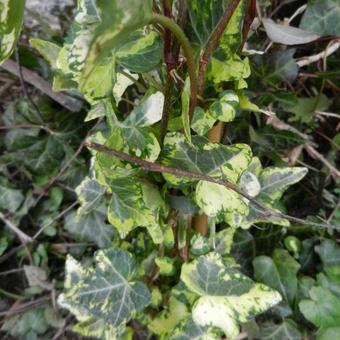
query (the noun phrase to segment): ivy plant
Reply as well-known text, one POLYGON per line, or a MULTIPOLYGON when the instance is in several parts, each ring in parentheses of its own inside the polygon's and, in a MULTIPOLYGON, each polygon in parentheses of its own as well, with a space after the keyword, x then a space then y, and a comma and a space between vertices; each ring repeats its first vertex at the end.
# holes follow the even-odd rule
MULTIPOLYGON (((290 316, 299 311, 324 334, 335 331, 340 321, 338 256, 333 262, 332 254, 340 252, 336 244, 325 241, 314 247, 321 260, 323 270, 302 297, 303 279, 297 276, 301 267, 296 258, 287 249, 276 248, 270 257, 262 254, 253 259, 254 280, 233 258, 237 237, 250 235, 247 230, 255 225, 289 227, 291 222, 300 223, 299 219, 287 215, 283 195, 288 188, 303 179, 308 170, 304 167, 264 166, 249 144, 224 138, 232 123, 248 111, 260 113, 261 109, 247 95, 247 80, 251 73, 249 58, 241 54, 244 43, 249 3, 245 0, 192 0, 188 1, 116 0, 78 0, 76 12, 65 41, 60 43, 34 38, 29 43, 49 62, 53 75, 53 90, 67 92, 84 100, 86 113, 83 119, 89 131, 84 143, 91 157, 85 177, 83 164, 73 180, 78 206, 63 216, 65 231, 79 242, 90 242, 97 250, 89 257, 66 256, 64 289, 57 299, 59 306, 70 312, 78 320, 72 330, 82 335, 106 339, 132 339, 133 323, 161 339, 236 339, 244 326, 266 311, 285 310, 290 316)), ((73 142, 82 134, 76 121, 65 112, 45 112, 41 108, 46 123, 45 134, 23 129, 7 132, 4 141, 7 152, 0 160, 18 164, 32 174, 35 183, 48 183, 48 176, 56 173, 56 163, 67 162, 73 152, 73 142), (17 133, 22 133, 19 143, 17 133)), ((22 20, 23 1, 1 1, 0 28, 0 62, 12 53, 22 20)), ((28 200, 23 193, 0 176, 0 207, 14 213, 28 200)), ((21 115, 19 102, 16 107, 8 108, 3 119, 6 125, 41 124, 30 110, 21 115)), ((288 319, 278 325, 266 324, 260 331, 264 338, 271 339, 273 334, 299 334, 294 320, 288 319)), ((305 12, 301 27, 308 26, 318 6, 318 1, 305 12)), ((46 204, 50 219, 54 217, 53 203, 58 205, 57 190, 46 204)), ((284 76, 272 74, 271 81, 275 78, 284 76)), ((285 55, 293 57, 289 50, 285 55)))

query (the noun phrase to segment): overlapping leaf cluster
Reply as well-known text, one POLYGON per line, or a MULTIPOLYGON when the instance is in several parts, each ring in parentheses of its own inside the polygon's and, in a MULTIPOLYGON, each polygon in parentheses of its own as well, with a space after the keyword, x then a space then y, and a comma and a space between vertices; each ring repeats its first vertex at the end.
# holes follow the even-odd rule
MULTIPOLYGON (((4 175, 0 177, 0 207, 17 222, 32 208, 45 236, 65 235, 80 243, 66 258, 63 292, 58 297, 58 304, 78 319, 71 329, 81 335, 105 339, 131 339, 136 331, 163 339, 236 339, 243 329, 264 339, 302 339, 303 331, 297 322, 302 317, 318 327, 318 339, 332 338, 339 330, 340 314, 339 247, 334 241, 312 228, 306 230, 313 235, 301 243, 298 234, 288 219, 279 215, 287 211, 283 197, 287 189, 303 179, 308 171, 305 167, 284 165, 270 154, 263 156, 264 150, 280 150, 280 145, 307 143, 304 137, 291 131, 278 136, 267 126, 260 132, 254 130, 247 114, 254 111, 255 121, 260 121, 261 106, 279 97, 280 108, 295 115, 290 121, 311 122, 310 111, 327 109, 331 103, 326 97, 304 98, 293 101, 278 91, 258 95, 252 83, 250 59, 257 83, 293 82, 297 73, 293 50, 284 51, 265 60, 242 55, 244 19, 249 10, 247 1, 241 0, 208 62, 204 93, 199 94, 191 122, 189 116, 191 86, 184 59, 169 75, 163 61, 165 32, 163 28, 152 23, 153 11, 159 12, 163 4, 157 0, 94 1, 79 0, 74 19, 63 45, 35 38, 29 42, 50 64, 53 75, 53 90, 66 91, 87 100, 85 123, 79 125, 79 118, 54 109, 43 97, 39 103, 39 112, 27 101, 20 101, 8 107, 1 120, 7 131, 1 144, 6 151, 0 158, 7 170, 14 166, 32 181, 36 190, 57 176, 48 198, 36 203, 31 190, 22 190, 11 184, 4 175), (84 159, 75 149, 87 132, 89 168, 84 167, 84 159), (227 132, 220 142, 211 141, 210 131, 223 122, 227 132), (97 150, 90 142, 97 143, 126 156, 120 157, 97 150), (57 215, 61 205, 75 199, 79 206, 57 215), (269 321, 256 325, 254 318, 266 312, 269 321), (309 268, 311 256, 319 261, 319 269, 309 268), (69 166, 69 161, 76 164, 60 175, 60 164, 69 166), (206 224, 203 232, 196 223, 202 216, 206 224), (264 235, 249 229, 254 226, 265 228, 264 235), (167 88, 170 75, 172 87, 170 96, 167 88), (163 136, 165 114, 169 119, 163 136), (209 176, 211 180, 198 179, 198 175, 209 176), (97 248, 93 256, 86 247, 97 248), (247 129, 247 137, 236 139, 247 129), (248 94, 258 99, 255 106, 248 94), (223 179, 227 185, 212 183, 223 179), (63 219, 62 228, 54 219, 63 219), (188 174, 180 177, 176 169, 188 174), (250 139, 256 148, 248 145, 250 139), (270 244, 267 249, 261 242, 270 244)), ((179 0, 173 2, 172 13, 189 37, 199 66, 201 56, 231 0, 190 0, 184 8, 185 18, 182 23, 179 0)), ((12 51, 19 31, 21 16, 14 24, 9 13, 4 21, 1 14, 0 33, 4 40, 11 33, 11 45, 0 44, 0 60, 7 58, 12 51)), ((317 1, 309 6, 301 22, 301 27, 307 28, 320 5, 317 1)), ((31 283, 33 294, 54 289, 45 272, 37 287, 31 283)), ((46 265, 45 247, 34 253, 34 265, 46 265)), ((26 327, 31 315, 25 314, 19 319, 25 335, 32 329, 26 327)), ((46 321, 46 310, 38 309, 35 315, 46 321)), ((7 247, 7 238, 0 238, 0 252, 7 247)), ((47 325, 33 330, 34 334, 43 334, 47 325)), ((173 40, 172 51, 182 52, 173 40)), ((245 55, 257 54, 244 46, 245 55)), ((12 323, 6 322, 5 329, 9 330, 12 323)), ((313 20, 314 26, 322 23, 313 20)))

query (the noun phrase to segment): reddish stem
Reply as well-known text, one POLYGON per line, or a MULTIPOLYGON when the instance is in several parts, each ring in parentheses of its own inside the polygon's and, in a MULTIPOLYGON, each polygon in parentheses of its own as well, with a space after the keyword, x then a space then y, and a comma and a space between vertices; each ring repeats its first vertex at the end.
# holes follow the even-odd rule
POLYGON ((212 54, 214 50, 217 46, 232 16, 235 11, 241 0, 232 0, 232 1, 224 13, 215 30, 213 36, 206 47, 200 59, 200 63, 198 79, 198 96, 202 96, 204 89, 205 73, 206 75, 207 65, 212 54))

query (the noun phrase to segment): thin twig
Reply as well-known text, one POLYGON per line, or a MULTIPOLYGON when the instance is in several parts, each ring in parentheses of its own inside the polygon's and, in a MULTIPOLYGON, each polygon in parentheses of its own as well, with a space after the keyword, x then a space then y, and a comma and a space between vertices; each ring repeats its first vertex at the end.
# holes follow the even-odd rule
POLYGON ((14 308, 4 312, 0 312, 0 317, 6 317, 21 313, 25 312, 26 311, 39 305, 47 303, 51 299, 51 295, 49 293, 49 295, 41 297, 35 300, 27 302, 28 303, 21 303, 18 308, 14 308))
POLYGON ((10 220, 2 213, 0 211, 0 220, 2 220, 9 229, 16 234, 22 243, 25 244, 32 243, 33 241, 33 239, 22 231, 10 220))
POLYGON ((307 66, 320 60, 326 58, 336 52, 340 47, 340 40, 338 39, 332 42, 332 43, 326 50, 319 53, 318 54, 306 57, 298 58, 300 59, 296 60, 297 65, 301 68, 302 67, 307 66))
POLYGON ((332 226, 322 223, 315 223, 298 218, 276 211, 271 210, 244 192, 234 184, 224 179, 218 179, 199 173, 184 170, 177 168, 171 167, 156 163, 153 163, 117 150, 111 149, 103 145, 92 142, 87 142, 86 146, 97 151, 105 153, 113 157, 117 157, 123 160, 140 166, 145 170, 161 173, 167 173, 176 176, 191 178, 221 185, 237 193, 245 198, 249 201, 262 212, 262 216, 269 217, 284 218, 292 222, 311 226, 329 228, 340 229, 340 226, 332 226))
POLYGON ((57 220, 62 217, 68 212, 74 208, 78 203, 78 201, 74 201, 70 206, 65 209, 54 218, 44 225, 34 234, 33 239, 35 240, 43 231, 57 220))

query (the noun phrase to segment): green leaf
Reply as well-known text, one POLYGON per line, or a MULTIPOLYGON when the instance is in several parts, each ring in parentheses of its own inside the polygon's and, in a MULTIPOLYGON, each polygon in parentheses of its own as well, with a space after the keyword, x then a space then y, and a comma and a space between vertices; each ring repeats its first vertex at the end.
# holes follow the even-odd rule
POLYGON ((261 186, 261 190, 259 195, 261 199, 265 200, 266 199, 274 201, 280 199, 284 191, 290 186, 298 182, 307 174, 308 170, 307 168, 297 167, 285 168, 281 168, 269 167, 264 169, 259 177, 259 181, 261 186))
POLYGON ((284 81, 291 83, 296 79, 298 72, 298 66, 295 61, 293 57, 295 53, 295 49, 289 49, 282 51, 278 51, 268 55, 254 58, 254 63, 255 69, 258 74, 259 79, 268 84, 275 87, 277 82, 284 81))
POLYGON ((102 0, 98 0, 96 3, 98 12, 100 13, 100 23, 96 28, 93 35, 90 35, 89 40, 89 45, 85 49, 83 55, 85 55, 86 61, 82 74, 80 85, 80 88, 83 89, 87 87, 87 83, 95 67, 100 61, 109 56, 120 41, 129 33, 149 23, 152 16, 152 0, 128 0, 123 2, 115 0, 109 2, 102 0))
MULTIPOLYGON (((260 163, 256 164, 257 162, 255 157, 247 170, 243 173, 239 181, 239 185, 243 191, 247 193, 265 206, 272 210, 280 211, 279 200, 284 192, 289 186, 298 182, 305 176, 308 170, 305 168, 296 167, 288 168, 282 168, 270 167, 263 169, 260 163)), ((264 222, 285 226, 289 226, 289 221, 283 218, 273 217, 265 217, 260 209, 250 202, 249 205, 249 214, 246 216, 235 215, 234 213, 226 215, 226 222, 233 226, 240 226, 243 228, 248 228, 255 223, 264 222)))
POLYGON ((25 0, 2 0, 0 3, 0 64, 4 61, 10 57, 15 47, 16 42, 19 36, 24 16, 25 0))
POLYGON ((156 186, 148 182, 139 180, 135 178, 124 178, 112 180, 110 183, 112 192, 110 204, 108 210, 108 218, 111 224, 115 226, 123 239, 132 230, 140 226, 147 228, 154 242, 158 244, 163 241, 163 235, 159 222, 160 209, 164 209, 164 203, 160 194, 156 186))
MULTIPOLYGON (((193 0, 189 2, 189 14, 193 32, 192 35, 192 39, 199 44, 201 48, 204 48, 210 39, 223 14, 232 1, 229 0, 193 0)), ((219 44, 221 49, 227 53, 232 49, 235 52, 241 40, 242 25, 245 8, 245 1, 241 1, 240 5, 236 9, 227 27, 222 36, 219 44)))
POLYGON ((332 240, 328 239, 324 239, 319 246, 316 246, 315 249, 316 252, 320 257, 323 264, 323 268, 326 274, 332 279, 340 285, 340 248, 336 242, 332 240))
POLYGON ((181 279, 189 290, 199 295, 200 297, 193 306, 192 315, 195 323, 202 326, 214 326, 223 330, 227 336, 233 339, 239 334, 239 323, 245 322, 256 315, 261 313, 278 303, 281 299, 280 294, 261 284, 254 283, 251 279, 245 276, 240 272, 224 263, 221 256, 217 253, 209 253, 191 262, 182 264, 181 279))
POLYGON ((67 215, 66 214, 64 228, 77 240, 81 242, 93 242, 101 248, 105 248, 111 246, 112 244, 113 237, 117 235, 116 231, 112 225, 106 223, 106 210, 104 205, 100 205, 102 206, 93 207, 90 212, 80 214, 75 212, 72 212, 67 215))
POLYGON ((265 324, 260 330, 260 335, 261 340, 283 340, 281 339, 290 340, 302 340, 303 338, 301 333, 294 322, 290 319, 286 319, 280 324, 265 324))
POLYGON ((340 332, 340 327, 328 327, 330 328, 321 329, 317 334, 316 340, 337 340, 339 336, 340 332))
POLYGON ((105 188, 99 184, 96 180, 91 179, 87 177, 81 183, 76 189, 77 196, 81 204, 81 206, 78 211, 80 215, 88 213, 94 209, 99 207, 103 201, 104 196, 105 192, 105 188))
POLYGON ((286 111, 294 114, 294 116, 289 118, 289 121, 296 122, 306 123, 307 124, 312 122, 315 118, 315 113, 319 111, 327 111, 332 103, 332 99, 330 99, 326 96, 323 93, 318 96, 309 98, 310 97, 304 98, 297 98, 297 103, 287 104, 283 106, 286 111))
POLYGON ((193 116, 191 127, 196 133, 200 135, 204 135, 208 133, 213 126, 216 121, 216 119, 209 114, 209 112, 204 110, 200 107, 196 107, 193 116))
POLYGON ((6 321, 5 322, 1 330, 8 330, 13 337, 29 339, 29 336, 33 334, 37 339, 37 335, 41 335, 45 333, 48 329, 48 325, 46 319, 44 315, 44 309, 40 307, 29 310, 19 317, 14 317, 6 321))
POLYGON ((248 205, 242 197, 236 192, 221 185, 216 184, 204 181, 200 181, 196 187, 196 201, 198 205, 201 209, 207 216, 214 217, 223 218, 224 213, 232 213, 242 215, 247 215, 249 211, 248 209, 248 205))
POLYGON ((57 61, 60 51, 61 51, 61 47, 51 42, 42 40, 40 39, 34 38, 29 41, 30 45, 38 51, 48 62, 53 70, 55 70, 59 67, 57 65, 57 61))
POLYGON ((175 273, 174 260, 168 257, 164 256, 162 257, 157 257, 155 260, 155 262, 157 266, 159 269, 160 275, 170 276, 174 274, 175 273))
POLYGON ((70 310, 79 320, 90 317, 97 319, 101 319, 110 326, 117 327, 129 321, 138 311, 142 311, 150 302, 150 294, 146 286, 141 282, 135 280, 137 264, 131 254, 126 251, 115 248, 105 250, 97 251, 94 257, 94 268, 84 268, 78 263, 70 257, 67 258, 66 267, 66 281, 64 293, 59 296, 58 301, 61 306, 70 310), (74 266, 82 268, 75 271, 74 266), (78 273, 80 273, 80 276, 72 276, 78 273))
POLYGON ((322 327, 337 327, 340 323, 340 299, 326 289, 319 287, 313 287, 310 291, 310 300, 302 300, 299 304, 299 308, 302 313, 306 319, 313 323, 317 326, 322 327))
POLYGON ((205 112, 202 108, 198 107, 195 110, 192 123, 192 128, 200 135, 205 135, 211 128, 217 120, 225 122, 229 122, 233 121, 236 115, 236 110, 239 105, 239 99, 235 92, 231 91, 224 91, 219 97, 219 99, 213 102, 209 109, 205 112))
POLYGON ((340 24, 338 19, 340 15, 340 5, 339 1, 335 0, 314 0, 308 2, 307 8, 301 20, 300 25, 301 28, 309 30, 321 35, 331 35, 336 36, 340 35, 340 24))
POLYGON ((175 328, 172 333, 169 339, 172 340, 199 340, 203 339, 210 340, 217 340, 221 339, 221 334, 211 327, 203 327, 198 325, 190 318, 184 321, 175 328))
MULTIPOLYGON (((248 145, 242 144, 237 144, 229 146, 222 145, 209 142, 207 138, 200 136, 193 136, 192 140, 192 144, 188 143, 183 134, 177 133, 170 133, 165 137, 162 159, 163 164, 186 170, 211 176, 217 178, 225 178, 232 182, 236 182, 241 174, 247 167, 251 158, 251 151, 248 145)), ((174 185, 179 185, 193 182, 192 180, 167 174, 163 174, 167 181, 174 185)))
POLYGON ((23 202, 25 198, 21 190, 13 189, 10 185, 5 177, 0 177, 0 209, 9 211, 11 213, 15 213, 19 208, 23 202))
POLYGON ((168 307, 161 312, 148 324, 148 328, 154 333, 158 335, 163 335, 167 334, 174 329, 175 326, 190 315, 190 314, 186 305, 172 296, 170 296, 169 303, 168 307))
POLYGON ((147 34, 143 30, 139 30, 128 35, 119 45, 116 55, 118 64, 132 72, 141 73, 147 72, 160 65, 163 54, 163 44, 159 34, 153 31, 147 34))
POLYGON ((281 249, 276 249, 273 253, 271 258, 267 256, 260 256, 255 258, 253 262, 254 270, 255 271, 254 275, 257 280, 280 292, 284 300, 292 306, 293 306, 296 297, 298 285, 297 274, 300 268, 300 266, 288 252, 288 251, 281 249))
MULTIPOLYGON (((221 61, 216 58, 211 58, 210 68, 208 70, 207 75, 207 79, 211 81, 216 85, 218 85, 222 82, 234 81, 238 81, 249 77, 251 72, 248 58, 241 59, 239 56, 235 55, 234 56, 226 60, 221 61)), ((244 85, 239 88, 245 87, 244 85)))

